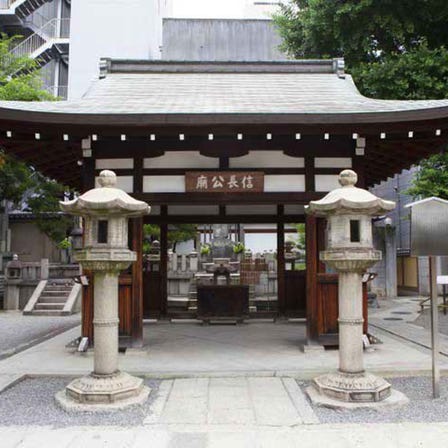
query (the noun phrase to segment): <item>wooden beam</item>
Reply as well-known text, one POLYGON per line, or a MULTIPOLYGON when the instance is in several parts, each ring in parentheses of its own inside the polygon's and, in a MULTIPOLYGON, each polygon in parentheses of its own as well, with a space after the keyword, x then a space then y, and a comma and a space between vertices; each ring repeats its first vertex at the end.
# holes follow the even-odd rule
MULTIPOLYGON (((286 311, 286 304, 285 271, 285 252, 284 223, 277 223, 277 267, 278 301, 278 313, 281 315, 285 315, 286 311)), ((278 213, 279 217, 283 215, 283 206, 279 204, 278 209, 278 213)))
POLYGON ((137 256, 137 260, 132 264, 132 291, 131 314, 131 320, 132 324, 131 331, 132 347, 143 347, 143 218, 135 218, 131 220, 132 236, 132 250, 136 252, 137 256))

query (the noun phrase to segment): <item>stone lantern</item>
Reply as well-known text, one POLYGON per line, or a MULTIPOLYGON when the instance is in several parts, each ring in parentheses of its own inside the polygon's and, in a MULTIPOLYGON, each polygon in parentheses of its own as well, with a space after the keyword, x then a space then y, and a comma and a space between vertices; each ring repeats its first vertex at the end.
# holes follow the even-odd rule
POLYGON ((323 375, 314 379, 313 384, 308 391, 311 399, 317 403, 330 404, 335 401, 362 403, 369 403, 382 401, 391 395, 391 386, 384 379, 365 372, 363 362, 363 328, 362 277, 366 270, 381 259, 381 251, 374 250, 372 239, 372 217, 383 214, 395 208, 395 202, 380 199, 366 190, 355 187, 357 175, 353 170, 343 170, 339 176, 340 188, 334 190, 320 200, 310 202, 306 212, 327 219, 327 250, 320 253, 320 259, 339 273, 338 295, 339 299, 339 368, 337 372, 323 375))
POLYGON ((4 310, 19 310, 20 285, 22 282, 22 264, 18 258, 18 254, 14 254, 12 259, 13 260, 7 263, 5 271, 5 291, 4 310))
POLYGON ((149 213, 150 207, 144 202, 136 200, 123 191, 116 188, 116 176, 114 172, 106 170, 100 173, 99 182, 100 187, 88 191, 75 200, 61 203, 61 207, 65 212, 83 217, 85 225, 84 230, 84 248, 75 252, 75 256, 82 268, 94 272, 94 370, 90 375, 73 381, 62 391, 55 395, 58 401, 65 409, 82 410, 101 410, 124 407, 146 401, 150 390, 143 385, 143 380, 118 370, 118 281, 119 273, 136 260, 136 253, 128 249, 128 218, 140 216, 149 213))

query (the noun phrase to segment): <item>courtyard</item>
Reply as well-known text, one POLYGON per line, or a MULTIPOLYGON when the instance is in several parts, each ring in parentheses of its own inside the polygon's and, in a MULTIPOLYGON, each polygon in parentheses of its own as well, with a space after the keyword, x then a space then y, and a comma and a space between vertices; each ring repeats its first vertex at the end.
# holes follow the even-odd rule
MULTIPOLYGON (((120 367, 131 373, 145 378, 145 383, 152 391, 146 404, 114 413, 71 413, 58 408, 53 395, 64 387, 76 376, 89 373, 93 362, 92 351, 82 354, 66 348, 67 344, 80 334, 78 326, 0 361, 0 407, 2 447, 35 447, 41 441, 63 447, 106 446, 208 447, 225 446, 248 446, 273 447, 316 446, 314 439, 319 432, 319 442, 344 447, 376 447, 380 439, 383 447, 406 446, 438 447, 448 439, 448 426, 445 422, 448 409, 448 355, 442 355, 442 397, 436 400, 432 398, 430 371, 431 356, 422 338, 409 339, 406 327, 411 326, 429 337, 428 331, 418 326, 418 302, 414 296, 380 303, 380 308, 371 310, 371 331, 381 342, 364 352, 367 370, 385 376, 394 388, 405 393, 411 401, 404 407, 374 410, 339 410, 315 406, 310 403, 305 392, 313 377, 337 367, 337 350, 311 350, 304 353, 300 347, 305 341, 305 326, 302 320, 252 320, 240 325, 205 325, 193 320, 188 322, 148 321, 144 324, 144 348, 127 350, 119 356, 120 367), (394 316, 403 316, 402 322, 386 320, 394 316)), ((442 352, 447 353, 448 337, 442 334, 442 352)))

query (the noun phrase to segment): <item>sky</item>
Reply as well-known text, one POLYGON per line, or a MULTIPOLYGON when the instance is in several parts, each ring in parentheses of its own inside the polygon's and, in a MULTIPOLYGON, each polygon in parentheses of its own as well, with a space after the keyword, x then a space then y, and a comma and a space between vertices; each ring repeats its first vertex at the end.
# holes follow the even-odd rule
POLYGON ((173 17, 206 18, 240 18, 243 16, 244 8, 246 1, 244 0, 173 0, 173 17))
POLYGON ((252 9, 252 13, 249 13, 247 6, 253 5, 255 0, 173 0, 173 17, 186 18, 247 18, 247 14, 253 15, 254 11, 258 11, 258 15, 263 14, 263 9, 265 12, 271 7, 267 6, 257 6, 252 9))

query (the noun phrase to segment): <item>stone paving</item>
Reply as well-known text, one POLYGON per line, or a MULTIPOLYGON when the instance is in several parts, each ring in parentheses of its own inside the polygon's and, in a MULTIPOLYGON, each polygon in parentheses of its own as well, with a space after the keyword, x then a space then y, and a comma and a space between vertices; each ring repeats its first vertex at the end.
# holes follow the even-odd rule
MULTIPOLYGON (((70 381, 69 375, 79 375, 91 371, 93 360, 92 353, 82 355, 66 351, 65 344, 79 335, 79 326, 0 362, 0 390, 9 386, 2 394, 9 404, 3 410, 11 415, 15 391, 32 381, 42 386, 34 386, 35 395, 32 403, 18 394, 16 398, 36 423, 25 423, 19 427, 19 418, 0 417, 0 448, 46 447, 70 448, 85 447, 217 447, 338 447, 448 447, 448 423, 416 423, 426 419, 431 420, 432 413, 447 415, 446 385, 442 391, 442 401, 428 399, 430 379, 416 377, 409 385, 424 397, 401 415, 415 423, 402 423, 399 409, 390 420, 385 414, 341 414, 311 407, 303 391, 304 383, 316 375, 336 368, 338 352, 334 350, 304 353, 299 350, 304 340, 305 328, 303 323, 251 323, 240 326, 203 326, 196 324, 170 324, 158 322, 145 325, 146 349, 129 351, 119 357, 122 370, 152 378, 153 392, 147 407, 140 412, 100 417, 87 414, 80 418, 57 409, 52 398, 54 392, 70 381), (25 380, 14 386, 23 375, 54 376, 25 380), (39 393, 50 395, 46 401, 39 398, 39 393), (37 405, 43 418, 34 416, 37 405)), ((412 331, 414 315, 403 314, 404 321, 388 321, 384 317, 399 316, 393 312, 414 312, 415 302, 409 299, 394 301, 370 314, 374 332, 384 343, 374 347, 374 352, 365 352, 365 361, 369 370, 398 376, 431 373, 430 351, 423 345, 411 342, 399 332, 412 331)), ((442 355, 442 370, 448 371, 448 358, 442 355)), ((397 385, 408 380, 396 378, 397 385)))
POLYGON ((71 316, 58 317, 48 316, 24 316, 21 312, 7 311, 9 312, 0 311, 0 360, 7 357, 24 350, 45 340, 79 325, 80 321, 80 315, 76 314, 71 316))
POLYGON ((153 406, 153 413, 143 422, 146 424, 250 425, 265 426, 292 426, 300 424, 319 423, 303 393, 293 378, 260 377, 243 377, 241 378, 194 378, 167 380, 161 383, 158 397, 153 406))
POLYGON ((98 427, 94 428, 79 427, 55 430, 44 428, 29 427, 25 431, 20 428, 7 428, 0 431, 2 448, 34 448, 38 447, 53 448, 89 448, 94 447, 125 448, 287 448, 440 448, 448 446, 448 423, 432 424, 408 424, 355 425, 306 425, 288 428, 267 427, 255 428, 251 427, 213 426, 198 425, 191 427, 175 426, 167 427, 163 426, 123 428, 98 427))
MULTIPOLYGON (((198 324, 187 324, 151 323, 144 326, 146 347, 142 350, 129 350, 120 356, 120 368, 132 374, 156 378, 172 377, 231 376, 293 376, 304 380, 337 368, 338 362, 338 350, 330 350, 303 353, 300 348, 305 340, 305 325, 301 323, 251 323, 239 326, 202 326, 198 324)), ((93 353, 83 354, 67 351, 64 346, 78 336, 80 331, 78 327, 5 360, 0 361, 0 374, 55 375, 79 375, 89 373, 93 365, 93 353)), ((364 357, 367 368, 373 372, 380 373, 406 374, 429 373, 431 366, 430 352, 418 346, 396 338, 380 330, 374 331, 384 343, 376 346, 372 352, 366 352, 364 357)), ((442 369, 448 369, 448 358, 443 357, 442 369)))
MULTIPOLYGON (((374 333, 377 328, 428 349, 431 349, 431 337, 429 320, 429 316, 421 316, 419 302, 421 298, 415 297, 399 297, 399 298, 380 301, 380 308, 376 309, 369 309, 369 324, 374 333)), ((440 351, 443 355, 448 356, 448 334, 439 333, 440 345, 440 351)), ((444 321, 448 321, 448 316, 444 316, 443 313, 439 313, 439 317, 444 321)), ((445 322, 442 327, 445 328, 447 324, 445 322)))

